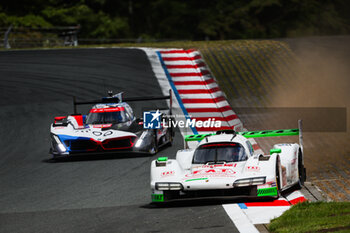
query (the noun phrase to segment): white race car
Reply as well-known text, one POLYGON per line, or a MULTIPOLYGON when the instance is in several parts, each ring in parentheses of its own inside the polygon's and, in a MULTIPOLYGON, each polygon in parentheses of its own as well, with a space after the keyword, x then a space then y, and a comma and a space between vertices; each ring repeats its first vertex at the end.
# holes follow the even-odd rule
POLYGON ((303 164, 303 155, 301 121, 299 121, 299 129, 253 131, 248 132, 220 131, 213 134, 197 135, 189 135, 185 137, 185 141, 199 141, 198 145, 193 149, 184 149, 177 152, 176 159, 169 159, 166 157, 160 157, 156 160, 152 161, 151 168, 151 178, 152 202, 162 202, 174 199, 187 198, 196 198, 217 196, 264 197, 278 198, 281 191, 296 185, 301 187, 306 178, 306 171, 303 164), (299 135, 299 144, 295 143, 275 144, 268 155, 256 154, 248 138, 280 136, 290 136, 293 135, 299 135))
POLYGON ((50 153, 52 154, 54 159, 65 158, 77 155, 119 153, 132 153, 130 152, 155 154, 161 146, 171 145, 174 135, 174 131, 172 127, 145 128, 143 124, 143 118, 136 118, 129 104, 124 101, 139 101, 170 100, 170 107, 167 111, 167 113, 156 110, 159 117, 167 121, 172 120, 167 114, 171 115, 172 102, 170 90, 169 96, 152 96, 144 97, 122 98, 122 93, 114 95, 111 92, 109 97, 105 97, 99 100, 94 100, 82 102, 76 102, 74 99, 74 110, 75 114, 59 117, 55 117, 55 120, 50 129, 51 139, 50 153), (90 110, 87 115, 77 114, 76 105, 95 104, 90 110))

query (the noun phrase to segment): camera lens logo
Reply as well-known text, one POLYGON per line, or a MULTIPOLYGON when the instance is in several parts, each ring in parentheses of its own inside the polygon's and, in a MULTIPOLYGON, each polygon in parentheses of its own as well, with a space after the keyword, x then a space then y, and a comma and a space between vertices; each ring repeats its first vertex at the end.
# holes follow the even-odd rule
POLYGON ((146 129, 157 129, 161 128, 161 120, 160 118, 161 114, 158 109, 156 112, 144 112, 143 117, 144 122, 143 123, 143 127, 146 129))

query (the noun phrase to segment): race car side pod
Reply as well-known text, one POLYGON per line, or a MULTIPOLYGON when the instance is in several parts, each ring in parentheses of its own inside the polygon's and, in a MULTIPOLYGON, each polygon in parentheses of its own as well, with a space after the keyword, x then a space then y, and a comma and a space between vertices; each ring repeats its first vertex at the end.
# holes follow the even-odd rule
MULTIPOLYGON (((302 120, 299 120, 298 123, 299 128, 295 129, 289 129, 271 130, 253 131, 239 132, 229 131, 232 133, 226 133, 228 134, 232 134, 237 133, 235 134, 241 135, 247 138, 252 138, 269 137, 286 136, 290 136, 299 135, 299 142, 302 148, 303 143, 302 132, 302 120)), ((200 141, 206 137, 209 136, 225 133, 226 132, 217 131, 219 132, 206 134, 190 135, 186 135, 185 137, 185 141, 200 141)))
MULTIPOLYGON (((172 115, 172 91, 173 90, 169 89, 169 95, 167 96, 147 96, 135 97, 123 98, 123 102, 145 101, 159 100, 168 99, 170 100, 169 107, 169 115, 172 115)), ((120 101, 120 99, 116 97, 106 98, 95 100, 83 101, 79 101, 81 102, 76 101, 76 97, 74 96, 73 95, 74 114, 77 114, 77 105, 97 104, 102 103, 119 103, 120 101)))

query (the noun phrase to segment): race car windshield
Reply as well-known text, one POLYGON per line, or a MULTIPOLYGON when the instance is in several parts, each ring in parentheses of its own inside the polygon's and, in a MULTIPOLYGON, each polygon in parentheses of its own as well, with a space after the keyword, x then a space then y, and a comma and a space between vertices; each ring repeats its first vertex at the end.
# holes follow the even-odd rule
POLYGON ((242 145, 235 143, 213 143, 211 144, 207 144, 203 145, 196 149, 195 153, 194 154, 193 163, 196 164, 205 164, 209 162, 215 163, 219 163, 226 162, 226 163, 243 161, 247 160, 247 155, 246 155, 244 147, 242 145))
POLYGON ((87 117, 86 123, 89 124, 105 124, 111 123, 113 124, 124 123, 128 120, 124 111, 116 111, 114 112, 90 112, 87 117))

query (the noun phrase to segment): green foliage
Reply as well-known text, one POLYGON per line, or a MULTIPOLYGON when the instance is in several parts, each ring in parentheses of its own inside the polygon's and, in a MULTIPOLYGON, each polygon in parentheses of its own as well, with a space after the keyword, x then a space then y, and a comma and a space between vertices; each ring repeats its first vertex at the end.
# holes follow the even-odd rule
POLYGON ((92 28, 91 33, 92 37, 99 38, 101 38, 126 37, 129 35, 129 26, 126 20, 122 18, 118 17, 111 18, 101 12, 99 12, 97 21, 101 23, 97 23, 97 24, 94 30, 92 28))
POLYGON ((92 11, 88 6, 84 5, 78 5, 73 7, 65 8, 59 8, 49 7, 43 10, 42 13, 44 17, 55 25, 77 25, 79 21, 85 18, 86 17, 93 16, 93 12, 92 11))
POLYGON ((0 27, 8 27, 11 23, 15 26, 42 27, 82 25, 79 37, 84 38, 137 38, 141 36, 147 38, 203 40, 261 38, 267 38, 295 36, 338 34, 346 34, 350 32, 350 8, 346 0, 256 0, 193 0, 189 1, 173 0, 157 0, 143 1, 131 0, 127 1, 117 0, 72 0, 68 1, 60 0, 12 0, 5 3, 0 3, 0 27))
POLYGON ((53 26, 48 22, 41 16, 30 14, 23 16, 19 17, 15 16, 9 16, 4 13, 0 13, 0 24, 3 25, 7 25, 7 26, 12 24, 15 27, 21 27, 19 26, 26 27, 48 27, 53 26))
MULTIPOLYGON (((88 6, 84 4, 79 5, 75 5, 71 7, 59 8, 49 7, 42 11, 43 16, 54 25, 62 25, 66 26, 75 25, 82 25, 81 31, 79 35, 83 37, 103 38, 124 37, 129 35, 129 27, 126 19, 119 17, 113 17, 113 18, 102 11, 95 12, 88 6)), ((103 1, 99 1, 100 5, 103 1)))

